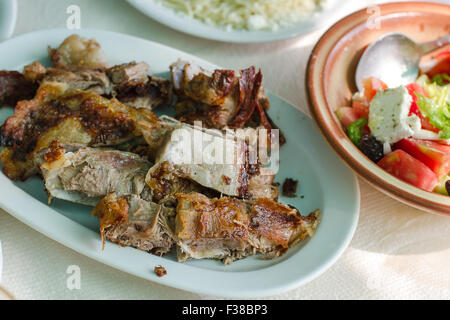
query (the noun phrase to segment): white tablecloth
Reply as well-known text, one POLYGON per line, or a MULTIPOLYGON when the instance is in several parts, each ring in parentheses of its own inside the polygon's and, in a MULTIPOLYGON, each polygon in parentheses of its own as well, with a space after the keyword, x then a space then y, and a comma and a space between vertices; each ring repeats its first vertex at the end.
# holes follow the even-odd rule
MULTIPOLYGON (((446 217, 428 214, 401 204, 379 192, 360 179, 362 199, 360 221, 355 235, 349 247, 335 265, 321 276, 300 288, 272 298, 281 299, 450 299, 450 219, 446 217)), ((307 109, 304 86, 304 74, 308 57, 313 46, 324 29, 297 39, 268 44, 232 44, 203 40, 176 32, 151 20, 121 0, 19 0, 19 12, 15 35, 47 28, 65 28, 67 19, 66 8, 72 4, 80 5, 82 28, 105 29, 129 34, 159 42, 199 56, 216 64, 235 69, 254 65, 262 69, 266 88, 286 99, 303 111, 307 109)), ((98 263, 77 253, 42 235, 18 221, 7 213, 0 210, 0 238, 2 242, 4 259, 3 286, 17 298, 26 299, 188 299, 210 298, 148 282, 98 263), (82 272, 81 290, 68 290, 66 284, 68 265, 79 265, 82 272)), ((372 1, 359 1, 360 7, 372 1)))

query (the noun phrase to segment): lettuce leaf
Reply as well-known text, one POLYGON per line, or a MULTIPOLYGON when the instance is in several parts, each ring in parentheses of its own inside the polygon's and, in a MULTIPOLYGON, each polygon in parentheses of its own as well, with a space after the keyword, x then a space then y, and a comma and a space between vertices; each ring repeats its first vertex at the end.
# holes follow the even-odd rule
POLYGON ((428 98, 416 93, 416 95, 418 98, 417 104, 422 114, 428 118, 430 123, 437 128, 441 129, 440 136, 441 139, 450 139, 450 105, 448 102, 448 88, 445 90, 441 90, 440 93, 432 98, 428 98))
POLYGON ((450 77, 445 74, 435 76, 432 81, 425 75, 421 75, 416 82, 424 88, 429 98, 428 98, 416 93, 419 99, 418 98, 417 104, 422 114, 429 119, 430 123, 441 130, 440 137, 442 139, 450 139, 450 84, 444 84, 450 77))
POLYGON ((442 74, 438 74, 433 77, 432 82, 433 82, 440 86, 444 86, 449 83, 450 83, 450 76, 444 73, 442 74))
POLYGON ((357 146, 359 146, 360 141, 363 135, 363 127, 367 125, 369 119, 362 117, 361 118, 357 120, 350 124, 347 128, 347 134, 352 142, 357 146))

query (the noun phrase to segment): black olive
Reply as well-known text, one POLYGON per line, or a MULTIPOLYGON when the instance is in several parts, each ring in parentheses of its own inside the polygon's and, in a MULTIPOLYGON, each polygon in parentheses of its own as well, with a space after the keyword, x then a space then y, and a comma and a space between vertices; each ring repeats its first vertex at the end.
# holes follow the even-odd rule
POLYGON ((384 157, 383 144, 374 137, 369 135, 364 135, 361 139, 360 141, 359 148, 367 157, 376 163, 379 161, 384 157))

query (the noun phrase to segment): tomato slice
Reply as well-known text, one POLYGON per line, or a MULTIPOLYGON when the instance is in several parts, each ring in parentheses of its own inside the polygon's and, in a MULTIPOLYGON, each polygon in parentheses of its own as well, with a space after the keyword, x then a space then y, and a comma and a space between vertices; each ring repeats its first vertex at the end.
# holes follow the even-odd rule
POLYGON ((450 170, 450 146, 440 144, 436 142, 424 140, 419 140, 411 138, 401 140, 394 145, 394 149, 401 149, 422 162, 432 170, 436 174, 439 179, 448 174, 450 170))
POLYGON ((379 79, 374 77, 363 79, 364 95, 365 96, 367 101, 370 102, 376 94, 378 90, 384 90, 388 88, 388 87, 383 81, 379 79))
POLYGON ((438 179, 435 173, 423 163, 407 153, 405 151, 398 149, 387 155, 383 159, 378 162, 378 165, 386 171, 399 179, 426 191, 432 192, 438 183, 438 179))
POLYGON ((427 71, 425 73, 431 78, 438 74, 442 74, 444 73, 450 75, 450 50, 446 51, 445 51, 438 53, 435 57, 434 55, 435 62, 431 68, 427 71))
POLYGON ((360 118, 360 117, 354 109, 350 107, 342 107, 338 109, 336 113, 338 118, 343 126, 346 128, 352 123, 360 118))
POLYGON ((352 103, 352 107, 359 116, 359 117, 363 117, 368 118, 369 116, 369 105, 366 99, 365 98, 363 99, 353 99, 352 103))

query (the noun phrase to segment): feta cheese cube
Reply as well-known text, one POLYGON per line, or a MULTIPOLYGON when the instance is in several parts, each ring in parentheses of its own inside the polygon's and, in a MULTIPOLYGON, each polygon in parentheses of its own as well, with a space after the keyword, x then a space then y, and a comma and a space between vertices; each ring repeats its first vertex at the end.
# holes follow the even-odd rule
POLYGON ((376 92, 377 93, 370 103, 369 120, 368 125, 372 133, 376 139, 383 143, 394 143, 404 138, 412 136, 421 129, 421 120, 415 115, 409 115, 410 109, 412 102, 412 98, 404 86, 399 87, 376 92))

